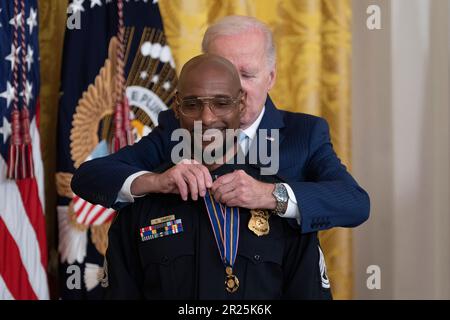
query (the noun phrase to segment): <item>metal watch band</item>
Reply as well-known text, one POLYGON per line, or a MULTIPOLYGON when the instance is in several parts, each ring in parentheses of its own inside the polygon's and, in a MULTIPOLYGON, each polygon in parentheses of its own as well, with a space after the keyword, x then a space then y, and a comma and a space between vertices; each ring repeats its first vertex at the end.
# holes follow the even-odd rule
POLYGON ((288 200, 289 199, 287 191, 285 186, 281 183, 277 183, 276 185, 275 183, 275 188, 272 194, 273 194, 276 199, 277 203, 276 207, 273 211, 273 213, 278 215, 282 215, 286 212, 287 208, 288 200))

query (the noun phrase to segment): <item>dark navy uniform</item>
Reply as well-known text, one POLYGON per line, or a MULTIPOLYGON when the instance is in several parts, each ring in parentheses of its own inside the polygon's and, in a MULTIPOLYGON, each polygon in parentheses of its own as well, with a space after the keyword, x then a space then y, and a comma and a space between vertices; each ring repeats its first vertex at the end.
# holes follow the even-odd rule
MULTIPOLYGON (((183 201, 177 194, 153 194, 145 197, 136 199, 134 203, 121 210, 109 231, 109 244, 106 256, 108 269, 108 283, 107 298, 114 299, 278 299, 331 299, 328 279, 325 274, 323 259, 316 232, 301 235, 296 220, 272 216, 269 220, 270 230, 269 234, 257 237, 248 227, 251 211, 240 208, 240 230, 238 252, 233 271, 240 281, 239 289, 232 294, 225 290, 225 268, 220 257, 203 199, 183 201), (143 241, 140 234, 140 229, 150 225, 152 220, 170 215, 181 220, 183 231, 178 233, 143 241)), ((280 182, 276 177, 260 176, 258 168, 246 165, 230 165, 226 164, 211 173, 214 175, 221 175, 241 168, 252 176, 266 182, 280 182)))

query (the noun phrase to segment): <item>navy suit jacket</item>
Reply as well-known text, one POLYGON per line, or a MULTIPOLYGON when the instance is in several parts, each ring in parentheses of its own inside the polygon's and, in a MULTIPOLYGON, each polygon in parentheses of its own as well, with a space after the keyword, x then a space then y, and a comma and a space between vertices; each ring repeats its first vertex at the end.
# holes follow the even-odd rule
MULTIPOLYGON (((268 97, 265 105, 266 109, 258 129, 267 129, 270 137, 270 129, 279 129, 279 168, 278 175, 288 182, 295 194, 301 217, 301 232, 305 233, 338 227, 355 227, 369 218, 369 195, 362 189, 348 172, 335 153, 331 144, 328 124, 324 119, 315 116, 278 110, 268 97)), ((153 171, 163 163, 170 162, 171 149, 179 142, 171 140, 171 133, 180 126, 171 109, 160 113, 158 119, 159 125, 149 134, 133 145, 125 147, 111 155, 85 162, 76 170, 71 183, 72 190, 80 197, 92 203, 108 207, 121 207, 115 204, 118 193, 127 177, 141 170, 153 171)), ((259 146, 258 134, 251 147, 259 146)), ((270 141, 266 140, 269 155, 270 153, 270 141)))

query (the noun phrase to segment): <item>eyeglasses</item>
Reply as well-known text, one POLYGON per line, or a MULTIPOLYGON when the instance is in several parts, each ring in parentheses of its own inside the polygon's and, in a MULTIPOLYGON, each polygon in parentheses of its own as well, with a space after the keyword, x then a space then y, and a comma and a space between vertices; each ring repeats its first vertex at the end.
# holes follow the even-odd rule
POLYGON ((177 95, 177 101, 180 107, 180 112, 185 116, 191 118, 200 118, 206 103, 211 111, 215 116, 220 117, 224 116, 232 112, 235 108, 242 98, 242 91, 240 91, 237 98, 227 97, 200 97, 181 99, 181 101, 177 95))

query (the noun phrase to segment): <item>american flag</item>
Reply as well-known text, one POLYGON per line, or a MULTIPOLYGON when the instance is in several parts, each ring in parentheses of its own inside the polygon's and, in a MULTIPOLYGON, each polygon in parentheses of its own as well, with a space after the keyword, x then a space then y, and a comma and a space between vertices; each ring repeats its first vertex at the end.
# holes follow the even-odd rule
POLYGON ((107 233, 110 223, 116 214, 115 210, 90 203, 74 194, 70 188, 70 181, 73 173, 83 162, 110 154, 111 150, 110 145, 116 124, 115 102, 107 100, 112 94, 110 83, 116 80, 107 78, 117 71, 111 66, 116 57, 112 38, 117 36, 122 15, 125 29, 126 59, 124 67, 125 71, 126 90, 133 116, 131 123, 136 140, 149 132, 156 123, 159 111, 167 109, 175 92, 176 82, 175 66, 168 43, 165 38, 162 21, 157 0, 125 0, 121 1, 103 0, 70 0, 68 4, 68 21, 74 22, 72 28, 68 26, 65 30, 60 102, 58 112, 58 142, 56 184, 59 197, 57 207, 59 232, 58 245, 60 257, 60 299, 103 299, 104 290, 99 281, 103 274, 104 253, 107 247, 107 233), (83 280, 80 288, 73 288, 66 285, 73 278, 68 268, 76 265, 81 271, 83 280), (119 9, 119 3, 123 3, 123 13, 119 9), (72 17, 79 17, 79 25, 72 17))
POLYGON ((9 299, 49 299, 49 294, 46 269, 47 265, 47 249, 45 228, 43 170, 41 155, 39 131, 39 57, 38 34, 38 7, 37 0, 0 0, 0 300, 9 299), (14 132, 12 124, 11 114, 15 107, 22 111, 25 104, 29 109, 29 134, 31 138, 32 158, 34 163, 32 177, 11 179, 7 179, 7 163, 9 155, 8 149, 14 132))
POLYGON ((76 222, 81 225, 89 226, 92 225, 100 225, 104 223, 113 219, 115 211, 113 209, 105 208, 99 205, 95 205, 88 202, 84 200, 76 195, 74 195, 72 202, 73 204, 76 222))

